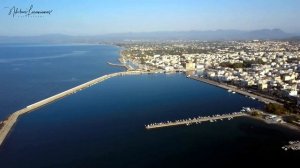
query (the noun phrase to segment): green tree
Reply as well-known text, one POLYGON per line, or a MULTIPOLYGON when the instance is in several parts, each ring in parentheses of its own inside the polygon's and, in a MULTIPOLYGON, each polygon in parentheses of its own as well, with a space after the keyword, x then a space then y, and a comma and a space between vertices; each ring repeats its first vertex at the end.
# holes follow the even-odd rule
POLYGON ((288 111, 283 105, 272 103, 268 103, 270 104, 267 104, 265 108, 267 112, 272 113, 278 115, 280 115, 288 113, 288 111))

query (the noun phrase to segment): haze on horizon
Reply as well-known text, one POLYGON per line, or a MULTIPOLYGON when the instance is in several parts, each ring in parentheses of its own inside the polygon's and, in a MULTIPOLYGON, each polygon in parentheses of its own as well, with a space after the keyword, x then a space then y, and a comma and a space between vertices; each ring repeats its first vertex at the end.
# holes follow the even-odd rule
POLYGON ((83 1, 75 0, 2 0, 0 4, 0 18, 1 22, 0 31, 0 35, 11 36, 22 36, 48 34, 89 35, 97 35, 115 33, 140 32, 169 31, 211 30, 224 29, 246 30, 269 29, 278 28, 291 33, 300 33, 300 22, 297 21, 300 15, 300 0, 253 0, 249 1, 245 0, 151 0, 119 0, 107 1, 87 0, 83 1), (52 15, 39 18, 13 17, 8 15, 9 9, 14 6, 23 9, 27 9, 32 4, 35 9, 49 10, 53 10, 52 15))

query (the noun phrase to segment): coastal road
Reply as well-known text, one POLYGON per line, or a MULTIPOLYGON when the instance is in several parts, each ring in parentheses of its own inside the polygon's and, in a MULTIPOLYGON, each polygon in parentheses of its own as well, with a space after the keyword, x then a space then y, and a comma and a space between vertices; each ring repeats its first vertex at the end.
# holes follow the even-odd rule
POLYGON ((274 103, 282 105, 283 104, 275 100, 271 99, 267 97, 263 97, 263 96, 247 92, 232 86, 222 84, 211 80, 200 77, 190 76, 188 78, 203 82, 208 84, 216 86, 227 90, 231 90, 242 95, 243 95, 247 96, 252 97, 262 102, 267 103, 274 103))

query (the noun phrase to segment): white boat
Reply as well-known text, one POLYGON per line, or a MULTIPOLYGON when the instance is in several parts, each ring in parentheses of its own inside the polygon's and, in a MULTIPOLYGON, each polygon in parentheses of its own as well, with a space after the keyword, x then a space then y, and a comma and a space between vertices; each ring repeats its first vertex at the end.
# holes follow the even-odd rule
POLYGON ((232 93, 234 94, 237 93, 233 91, 232 93))
POLYGON ((174 71, 169 71, 165 72, 165 74, 173 74, 177 72, 174 71))
POLYGON ((232 92, 232 90, 228 90, 228 92, 232 92))

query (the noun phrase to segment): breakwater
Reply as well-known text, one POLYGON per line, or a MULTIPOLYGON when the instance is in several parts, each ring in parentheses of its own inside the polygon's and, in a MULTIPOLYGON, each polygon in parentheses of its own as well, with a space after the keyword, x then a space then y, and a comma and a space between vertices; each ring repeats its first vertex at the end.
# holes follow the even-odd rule
POLYGON ((134 75, 154 73, 157 71, 127 71, 123 72, 119 72, 106 75, 100 77, 92 80, 85 83, 72 88, 57 94, 37 102, 30 105, 11 114, 7 119, 2 122, 2 126, 0 129, 0 146, 2 144, 14 125, 19 117, 24 114, 28 113, 48 104, 75 93, 82 90, 104 81, 110 78, 118 76, 133 75, 134 75))

